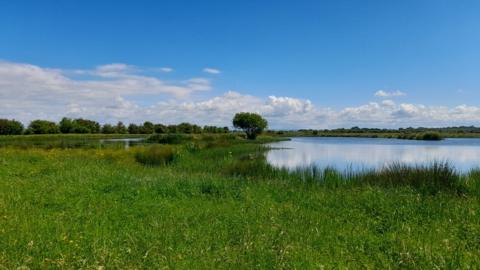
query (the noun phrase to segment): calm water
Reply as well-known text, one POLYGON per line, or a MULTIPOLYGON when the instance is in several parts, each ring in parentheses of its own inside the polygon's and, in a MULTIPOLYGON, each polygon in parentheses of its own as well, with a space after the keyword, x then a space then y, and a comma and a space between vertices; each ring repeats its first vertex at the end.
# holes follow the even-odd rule
POLYGON ((387 164, 394 162, 399 162, 411 164, 426 164, 436 161, 447 161, 453 164, 459 171, 466 172, 473 168, 480 168, 480 139, 448 139, 440 141, 419 141, 375 138, 291 138, 293 140, 268 144, 272 147, 281 148, 272 150, 267 153, 267 159, 273 166, 293 168, 311 165, 317 165, 321 167, 332 166, 340 170, 358 170, 372 168, 380 168, 387 164))
POLYGON ((117 143, 115 144, 121 143, 123 144, 125 149, 127 149, 132 146, 140 144, 146 139, 144 138, 120 138, 116 139, 102 139, 101 138, 100 143, 104 144, 105 143, 117 143))

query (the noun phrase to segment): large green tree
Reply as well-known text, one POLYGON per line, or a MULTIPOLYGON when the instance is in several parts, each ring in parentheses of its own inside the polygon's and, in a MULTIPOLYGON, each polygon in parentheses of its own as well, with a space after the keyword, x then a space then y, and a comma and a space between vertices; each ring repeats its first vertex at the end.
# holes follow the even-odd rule
POLYGON ((60 131, 59 127, 55 122, 44 120, 35 120, 30 123, 26 133, 31 134, 51 134, 60 133, 60 131))
POLYGON ((236 114, 233 119, 233 124, 235 128, 242 129, 246 134, 248 139, 256 139, 257 135, 259 135, 263 130, 267 128, 268 124, 267 120, 262 117, 261 115, 254 113, 245 112, 241 112, 236 114))
POLYGON ((24 128, 21 122, 15 120, 1 119, 0 120, 0 135, 15 135, 22 134, 24 128))

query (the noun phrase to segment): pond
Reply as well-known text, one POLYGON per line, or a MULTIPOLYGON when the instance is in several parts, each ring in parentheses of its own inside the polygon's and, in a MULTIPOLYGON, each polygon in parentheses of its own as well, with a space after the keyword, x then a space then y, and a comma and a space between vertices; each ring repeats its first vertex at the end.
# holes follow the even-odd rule
POLYGON ((266 158, 269 163, 277 167, 285 167, 291 169, 313 165, 321 167, 333 167, 341 171, 350 170, 356 171, 366 169, 379 169, 386 165, 397 162, 413 165, 428 165, 435 161, 450 162, 459 172, 467 172, 472 169, 480 167, 480 139, 447 139, 440 141, 426 141, 391 139, 373 138, 340 138, 310 137, 299 137, 286 141, 267 144, 274 149, 268 152, 266 158))
POLYGON ((146 138, 116 138, 114 139, 101 139, 100 142, 102 144, 123 144, 123 147, 126 149, 130 148, 132 146, 138 145, 142 143, 145 139, 146 138))

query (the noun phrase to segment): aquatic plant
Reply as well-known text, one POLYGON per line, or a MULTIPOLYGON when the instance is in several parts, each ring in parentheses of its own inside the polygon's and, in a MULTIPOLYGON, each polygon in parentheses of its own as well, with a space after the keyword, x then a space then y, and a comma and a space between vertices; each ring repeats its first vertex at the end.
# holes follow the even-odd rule
POLYGON ((175 149, 169 146, 164 146, 154 145, 142 149, 138 149, 135 153, 135 160, 140 163, 145 165, 156 166, 163 165, 167 165, 173 162, 176 156, 175 149))

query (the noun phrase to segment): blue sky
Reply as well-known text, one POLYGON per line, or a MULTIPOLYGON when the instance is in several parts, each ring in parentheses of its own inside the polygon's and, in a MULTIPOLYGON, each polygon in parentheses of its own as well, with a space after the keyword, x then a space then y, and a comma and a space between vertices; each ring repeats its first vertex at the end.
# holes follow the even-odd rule
POLYGON ((159 122, 187 121, 224 124, 230 116, 215 117, 228 109, 220 106, 228 103, 233 110, 259 109, 276 128, 303 127, 317 128, 355 125, 372 126, 398 126, 480 124, 480 38, 480 1, 46 1, 40 1, 1 1, 0 6, 0 57, 3 67, 0 77, 0 94, 3 104, 0 116, 28 121, 37 116, 56 119, 63 115, 94 118, 102 122, 120 120, 137 122, 144 120, 122 111, 113 112, 108 109, 128 105, 138 111, 135 115, 159 122), (29 73, 31 67, 43 74, 41 90, 14 79, 29 76, 38 79, 40 75, 29 73), (98 73, 98 66, 116 69, 115 76, 98 73), (116 91, 133 80, 135 87, 126 91, 116 91), (193 108, 206 110, 196 118, 190 115, 193 108), (95 87, 97 82, 113 81, 113 85, 95 87), (9 91, 19 88, 17 101, 9 91), (59 76, 69 84, 50 81, 59 76), (186 87, 180 95, 170 88, 186 87), (205 72, 205 68, 217 70, 216 74, 205 72), (149 89, 151 80, 160 85, 149 89), (93 113, 90 107, 103 109, 93 113), (193 80, 197 85, 188 85, 193 80))

